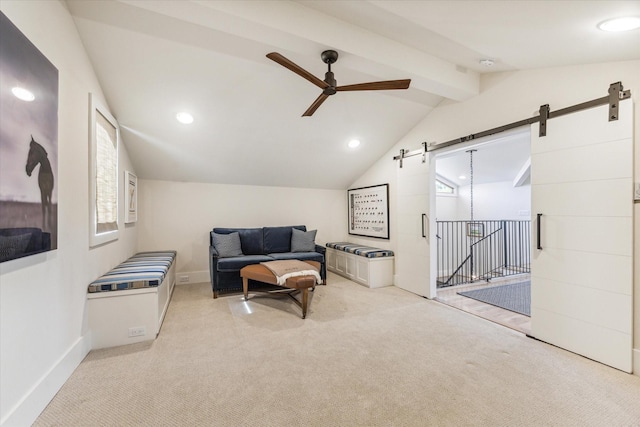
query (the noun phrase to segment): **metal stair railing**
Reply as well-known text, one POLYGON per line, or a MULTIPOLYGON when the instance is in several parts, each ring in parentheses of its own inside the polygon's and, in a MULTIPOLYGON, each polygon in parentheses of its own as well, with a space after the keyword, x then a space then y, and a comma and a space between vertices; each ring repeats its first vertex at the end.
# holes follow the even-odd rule
POLYGON ((493 278, 530 272, 530 221, 506 220, 492 220, 490 221, 437 221, 438 249, 437 247, 438 262, 437 287, 445 287, 482 280, 489 280, 493 278))

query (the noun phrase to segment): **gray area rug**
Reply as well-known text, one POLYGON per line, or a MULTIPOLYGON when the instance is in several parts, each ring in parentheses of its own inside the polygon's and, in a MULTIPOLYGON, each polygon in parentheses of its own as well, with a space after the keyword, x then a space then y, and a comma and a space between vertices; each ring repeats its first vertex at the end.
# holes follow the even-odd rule
POLYGON ((530 317, 531 296, 530 281, 517 283, 463 292, 458 292, 458 294, 467 297, 509 310, 518 313, 525 315, 530 317))

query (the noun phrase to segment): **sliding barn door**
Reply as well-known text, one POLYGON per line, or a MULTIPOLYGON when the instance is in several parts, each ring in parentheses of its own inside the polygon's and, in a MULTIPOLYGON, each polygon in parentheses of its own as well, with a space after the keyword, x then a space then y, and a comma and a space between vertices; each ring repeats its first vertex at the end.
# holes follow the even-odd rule
POLYGON ((419 295, 431 298, 435 298, 435 280, 431 280, 431 272, 436 270, 436 264, 431 262, 430 246, 431 238, 431 226, 430 221, 433 217, 428 209, 436 203, 431 203, 430 192, 431 180, 430 173, 433 168, 433 162, 432 155, 427 152, 424 163, 420 155, 402 159, 403 166, 397 170, 397 247, 395 261, 395 268, 396 274, 395 285, 401 288, 419 295))
POLYGON ((584 110, 547 121, 547 137, 538 137, 538 124, 532 125, 531 165, 533 234, 531 316, 533 337, 539 339, 627 372, 632 372, 632 349, 633 183, 633 106, 631 100, 620 101, 619 120, 608 122, 608 105, 584 110))

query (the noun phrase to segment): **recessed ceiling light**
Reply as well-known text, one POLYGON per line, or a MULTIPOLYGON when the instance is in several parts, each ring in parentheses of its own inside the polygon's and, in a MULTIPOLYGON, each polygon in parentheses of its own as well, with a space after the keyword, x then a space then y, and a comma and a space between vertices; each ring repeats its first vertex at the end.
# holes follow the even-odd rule
POLYGON ((184 124, 191 124, 194 120, 193 116, 190 114, 186 112, 181 112, 176 115, 176 119, 180 122, 184 124))
POLYGON ((460 174, 459 179, 464 180, 466 179, 466 176, 465 175, 461 175, 460 174))
POLYGON ((490 59, 482 59, 478 62, 482 65, 486 67, 490 67, 494 65, 495 63, 495 61, 490 59))
POLYGON ((621 18, 616 18, 607 20, 602 22, 598 24, 598 28, 604 31, 611 32, 617 32, 628 31, 640 28, 640 17, 623 17, 621 18))
POLYGON ((20 87, 16 87, 12 88, 12 93, 18 98, 24 101, 28 101, 29 102, 34 100, 35 98, 34 94, 28 90, 20 87))
POLYGON ((351 139, 353 140, 349 141, 348 146, 351 148, 355 148, 359 146, 360 145, 360 141, 357 139, 351 139))

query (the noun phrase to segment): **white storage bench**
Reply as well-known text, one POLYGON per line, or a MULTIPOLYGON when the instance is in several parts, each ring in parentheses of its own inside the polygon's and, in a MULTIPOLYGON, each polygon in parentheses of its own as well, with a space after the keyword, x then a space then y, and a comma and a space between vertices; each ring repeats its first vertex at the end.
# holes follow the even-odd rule
POLYGON ((327 248, 326 255, 326 266, 328 270, 338 274, 351 280, 370 288, 376 288, 393 285, 393 271, 394 255, 393 251, 346 242, 334 242, 325 244, 327 248))
POLYGON ((89 326, 92 336, 92 349, 111 347, 155 339, 159 332, 167 310, 175 283, 175 251, 161 251, 159 252, 144 252, 136 254, 90 284, 88 288, 88 309, 89 326))

